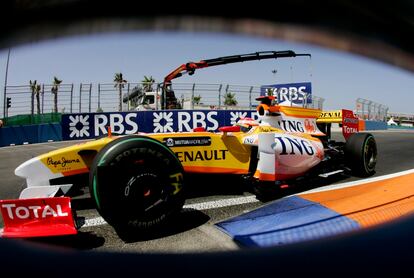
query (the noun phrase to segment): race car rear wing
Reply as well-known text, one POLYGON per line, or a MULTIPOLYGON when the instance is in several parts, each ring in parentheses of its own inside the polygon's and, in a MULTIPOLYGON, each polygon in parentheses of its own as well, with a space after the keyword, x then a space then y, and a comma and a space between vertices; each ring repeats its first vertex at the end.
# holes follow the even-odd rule
POLYGON ((323 111, 316 121, 319 129, 326 134, 329 139, 331 136, 331 127, 332 123, 338 123, 342 128, 342 132, 346 140, 353 134, 359 132, 359 120, 357 116, 350 110, 343 109, 341 110, 327 111, 323 111))

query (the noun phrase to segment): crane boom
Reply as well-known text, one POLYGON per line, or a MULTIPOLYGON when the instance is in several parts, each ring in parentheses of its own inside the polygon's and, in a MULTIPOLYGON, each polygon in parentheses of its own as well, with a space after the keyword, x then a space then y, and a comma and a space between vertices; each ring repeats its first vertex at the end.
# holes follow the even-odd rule
POLYGON ((173 92, 169 90, 167 90, 167 86, 171 85, 171 81, 176 78, 180 77, 185 74, 193 75, 197 69, 227 64, 249 61, 269 59, 286 58, 291 57, 306 56, 311 57, 311 54, 304 53, 302 54, 298 54, 291 50, 287 50, 285 51, 264 51, 238 55, 226 56, 210 59, 202 60, 198 62, 189 62, 181 65, 170 73, 164 78, 162 100, 162 109, 175 107, 176 103, 176 99, 173 92))

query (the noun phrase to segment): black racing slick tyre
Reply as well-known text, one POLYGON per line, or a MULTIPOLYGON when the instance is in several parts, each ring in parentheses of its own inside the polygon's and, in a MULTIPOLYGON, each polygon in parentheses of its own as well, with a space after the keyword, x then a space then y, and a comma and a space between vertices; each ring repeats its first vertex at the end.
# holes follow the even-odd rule
POLYGON ((373 135, 368 133, 355 133, 350 136, 347 141, 345 147, 345 153, 346 165, 351 169, 353 174, 360 177, 367 177, 373 175, 375 172, 375 168, 377 160, 377 147, 375 139, 373 135))
POLYGON ((183 167, 171 150, 157 140, 142 136, 126 136, 114 140, 103 148, 96 156, 91 167, 89 184, 91 196, 95 203, 98 211, 105 220, 117 230, 136 230, 140 231, 151 230, 161 224, 173 214, 180 211, 184 203, 183 188, 183 167))

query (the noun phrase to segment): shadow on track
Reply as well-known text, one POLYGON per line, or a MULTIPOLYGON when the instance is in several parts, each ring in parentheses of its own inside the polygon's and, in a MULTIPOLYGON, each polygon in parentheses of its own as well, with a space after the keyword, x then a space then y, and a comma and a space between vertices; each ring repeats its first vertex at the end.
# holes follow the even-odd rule
POLYGON ((276 200, 290 195, 297 194, 310 190, 334 184, 334 183, 345 182, 352 180, 356 178, 344 173, 342 173, 323 178, 318 177, 310 178, 306 178, 290 181, 286 183, 281 184, 286 187, 282 188, 276 186, 272 186, 268 188, 253 188, 250 192, 256 195, 257 199, 264 203, 267 202, 276 200))
POLYGON ((217 174, 199 174, 197 175, 189 175, 185 176, 186 190, 186 198, 190 198, 205 197, 216 195, 241 195, 249 189, 249 183, 240 176, 225 175, 217 174))
POLYGON ((53 247, 66 249, 87 250, 92 249, 103 246, 105 242, 104 238, 96 235, 96 234, 89 232, 82 232, 78 231, 78 234, 74 235, 64 236, 37 238, 26 239, 23 241, 29 242, 33 244, 37 244, 44 245, 49 247, 53 247))
POLYGON ((280 185, 271 184, 267 189, 260 192, 256 189, 254 183, 241 177, 215 175, 189 176, 186 182, 186 197, 188 198, 206 197, 216 195, 242 195, 246 192, 249 192, 257 196, 258 200, 265 202, 270 201, 294 194, 340 182, 344 182, 352 180, 358 179, 345 172, 323 178, 309 175, 296 179, 280 183, 286 188, 280 188, 280 185))
POLYGON ((209 216, 197 210, 191 209, 182 209, 181 212, 173 216, 160 226, 157 226, 156 229, 151 229, 147 231, 138 231, 117 229, 116 231, 119 237, 126 243, 131 243, 135 242, 151 240, 165 237, 181 233, 198 227, 206 223, 210 220, 209 216))

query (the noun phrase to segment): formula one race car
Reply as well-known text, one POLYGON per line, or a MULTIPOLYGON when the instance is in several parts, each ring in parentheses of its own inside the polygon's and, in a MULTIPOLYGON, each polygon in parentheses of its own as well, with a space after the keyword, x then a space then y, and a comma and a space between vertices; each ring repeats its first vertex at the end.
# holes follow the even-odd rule
MULTIPOLYGON (((373 174, 375 170, 377 150, 374 137, 367 133, 358 133, 358 120, 351 111, 343 110, 328 112, 312 109, 272 105, 266 105, 272 97, 263 97, 257 109, 259 120, 255 121, 248 118, 242 119, 234 126, 221 127, 217 133, 207 132, 200 127, 193 132, 174 133, 142 134, 123 136, 111 136, 46 153, 25 162, 15 170, 15 174, 26 179, 28 187, 22 191, 19 200, 1 201, 1 208, 5 224, 3 236, 34 236, 72 233, 76 232, 70 209, 70 199, 59 197, 69 195, 72 184, 82 182, 89 185, 90 193, 98 211, 108 223, 119 229, 147 229, 161 223, 172 214, 180 210, 184 203, 183 187, 186 175, 200 173, 238 175, 247 177, 259 191, 274 187, 278 181, 290 180, 303 175, 321 165, 331 163, 340 167, 349 167, 357 176, 368 176, 373 174), (325 129, 325 133, 320 130, 332 123, 340 120, 347 143, 331 141, 329 137, 329 129, 325 129), (46 228, 36 222, 46 222, 46 228)), ((320 174, 328 175, 344 169, 339 168, 332 172, 320 174)))
POLYGON ((2 200, 0 204, 5 225, 3 237, 51 236, 76 233, 76 227, 70 204, 70 195, 74 184, 89 185, 89 191, 98 211, 107 222, 118 230, 147 230, 156 227, 182 208, 185 200, 184 189, 187 175, 220 174, 240 176, 249 181, 260 195, 270 188, 276 188, 281 181, 289 181, 312 172, 326 176, 349 169, 357 176, 371 176, 375 171, 377 149, 374 137, 367 133, 358 133, 358 118, 349 110, 331 111, 276 105, 274 96, 262 96, 257 99, 260 103, 257 108, 258 121, 248 118, 240 119, 235 126, 221 126, 218 132, 208 132, 200 127, 191 132, 142 134, 106 137, 53 151, 28 160, 15 169, 15 174, 26 179, 27 187, 22 191, 18 200, 2 200), (333 122, 341 125, 346 142, 336 142, 330 139, 330 127, 333 122))

